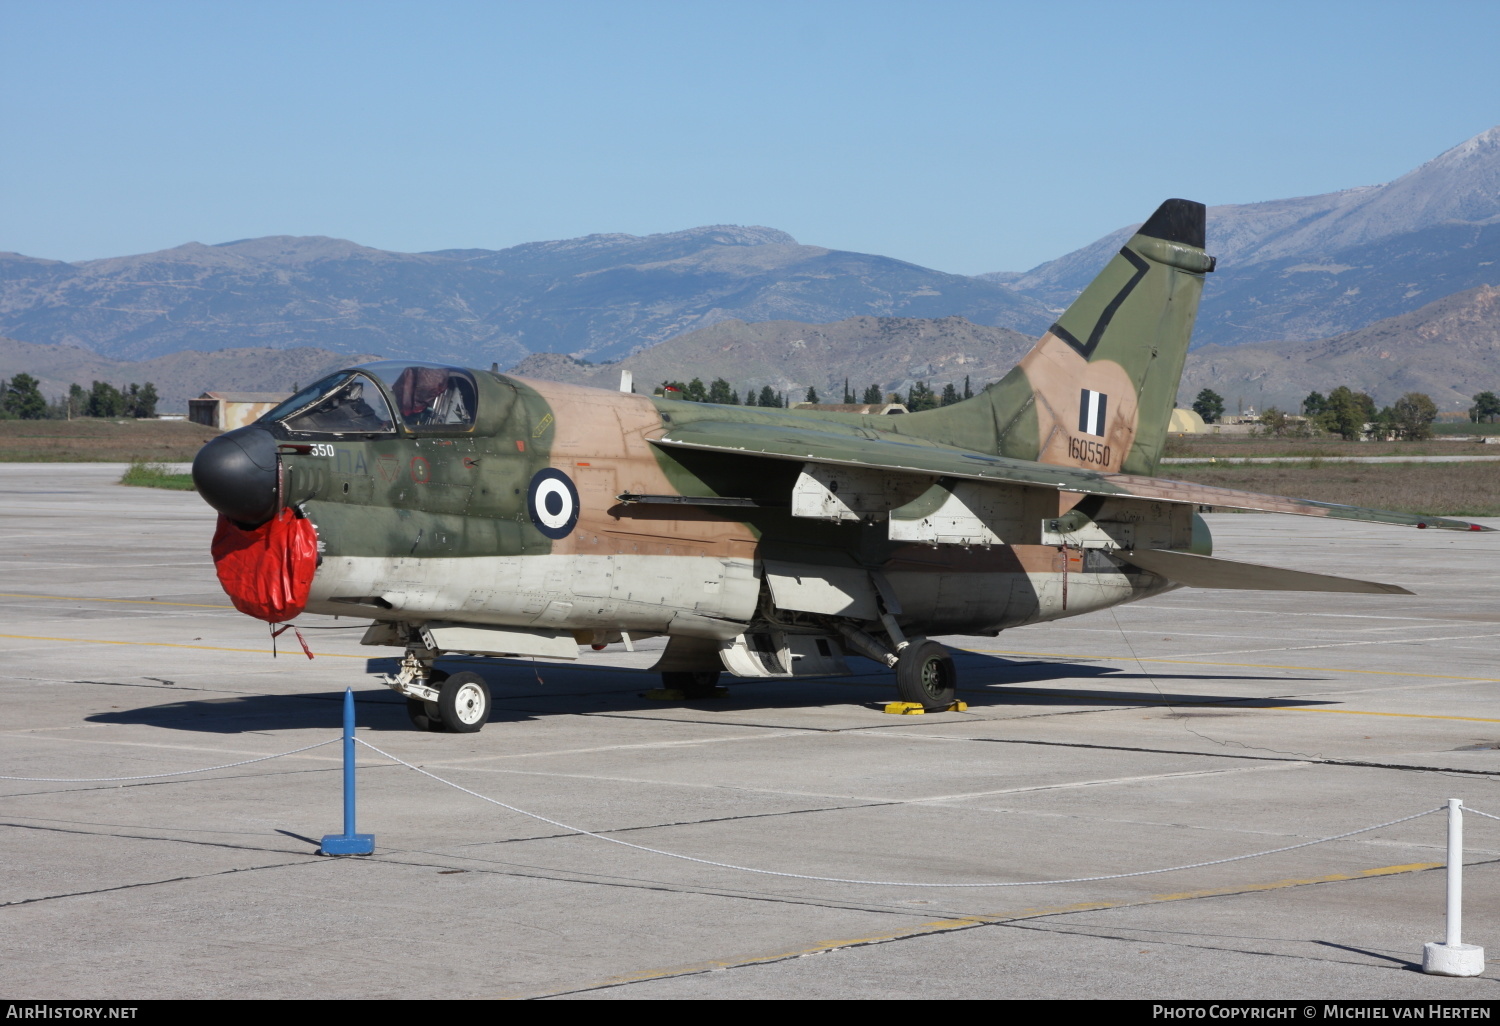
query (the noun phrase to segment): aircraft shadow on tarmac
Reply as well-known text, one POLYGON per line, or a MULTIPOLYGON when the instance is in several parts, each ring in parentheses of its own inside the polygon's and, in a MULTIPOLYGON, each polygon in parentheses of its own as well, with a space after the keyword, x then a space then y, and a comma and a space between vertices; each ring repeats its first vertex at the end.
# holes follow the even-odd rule
MULTIPOLYGON (((896 698, 890 674, 863 660, 850 659, 851 669, 871 668, 852 677, 738 681, 730 677, 727 698, 663 703, 646 697, 646 692, 659 686, 659 677, 644 671, 460 657, 440 660, 437 666, 452 673, 464 668, 481 673, 490 687, 493 702, 490 724, 520 722, 550 715, 661 713, 680 708, 693 714, 864 705, 872 710, 896 698)), ((1172 681, 1243 682, 1263 679, 1242 675, 1124 673, 1111 664, 1019 661, 972 653, 958 653, 961 697, 971 708, 1113 706, 1172 708, 1197 716, 1234 715, 1234 710, 1334 704, 1322 701, 1226 694, 1178 693, 1164 687, 1172 681), (1024 687, 1060 681, 1081 682, 1076 686, 1024 687), (1115 685, 1146 683, 1150 688, 1125 690, 1115 685), (1081 684, 1082 679, 1098 680, 1101 686, 1081 684)), ((189 700, 100 713, 86 717, 87 722, 143 725, 179 730, 228 734, 300 729, 342 729, 342 691, 299 694, 255 695, 189 700)), ((376 731, 412 731, 401 696, 368 681, 355 691, 359 727, 376 731)), ((367 673, 395 672, 396 659, 369 659, 367 673)), ((1319 678, 1275 678, 1277 685, 1319 678)))

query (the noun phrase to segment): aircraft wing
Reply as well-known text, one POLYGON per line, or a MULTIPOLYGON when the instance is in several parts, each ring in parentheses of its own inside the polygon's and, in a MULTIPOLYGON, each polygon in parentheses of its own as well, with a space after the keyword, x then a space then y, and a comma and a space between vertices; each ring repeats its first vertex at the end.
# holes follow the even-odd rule
POLYGON ((1461 531, 1486 531, 1494 529, 1464 521, 1268 495, 1160 478, 1094 471, 985 454, 908 436, 885 434, 876 438, 830 432, 813 427, 719 421, 698 421, 672 427, 653 444, 669 449, 694 449, 800 462, 882 468, 888 471, 1046 488, 1092 495, 1138 498, 1158 501, 1461 531))

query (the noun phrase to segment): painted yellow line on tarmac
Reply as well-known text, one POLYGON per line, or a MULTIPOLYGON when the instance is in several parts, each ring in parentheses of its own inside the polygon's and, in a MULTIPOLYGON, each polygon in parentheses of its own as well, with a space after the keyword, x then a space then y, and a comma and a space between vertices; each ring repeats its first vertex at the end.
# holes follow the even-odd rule
MULTIPOLYGON (((114 640, 104 639, 73 638, 8 634, 0 634, 0 638, 76 643, 154 647, 159 647, 259 654, 267 654, 267 649, 234 648, 230 647, 171 643, 114 640)), ((326 652, 321 654, 325 657, 359 659, 367 659, 372 657, 361 654, 346 654, 326 652)))
POLYGON ((1181 660, 1158 658, 1148 658, 1141 661, 1177 664, 1262 668, 1319 672, 1358 674, 1424 678, 1480 682, 1493 682, 1500 681, 1498 677, 1480 677, 1400 671, 1344 668, 1332 668, 1271 664, 1252 664, 1225 662, 1214 662, 1203 660, 1181 660))
POLYGON ((1018 913, 1006 915, 977 915, 927 922, 907 929, 865 936, 815 942, 804 947, 768 954, 709 960, 618 975, 586 983, 547 990, 503 995, 512 998, 538 998, 722 970, 770 963, 852 947, 858 947, 964 930, 984 925, 1084 911, 1103 910, 1219 896, 1268 891, 1308 885, 1367 879, 1418 872, 1441 867, 1443 863, 1425 862, 1373 868, 1354 873, 1335 873, 1314 877, 1286 879, 1260 884, 1249 884, 1185 892, 1153 895, 1143 899, 1113 902, 1081 902, 1063 906, 1027 908, 1018 913))
POLYGON ((1201 890, 1152 896, 1155 901, 1169 901, 1273 890, 1302 885, 1353 880, 1410 873, 1442 867, 1445 863, 1435 862, 1424 862, 1367 869, 1353 874, 1330 874, 1316 878, 1290 879, 1263 884, 1201 890))
POLYGON ((0 598, 18 598, 92 602, 138 604, 160 606, 220 609, 233 609, 233 605, 206 604, 163 601, 152 599, 126 599, 21 593, 0 593, 0 598))
POLYGON ((1185 700, 1173 701, 1164 697, 1156 698, 1144 698, 1117 696, 1109 692, 1091 691, 1082 693, 1058 690, 1034 690, 1000 687, 1004 690, 986 689, 960 689, 961 693, 999 695, 1013 694, 1050 697, 1069 704, 1085 705, 1094 703, 1160 705, 1181 709, 1213 706, 1239 708, 1244 710, 1321 712, 1357 715, 1500 723, 1500 719, 1424 714, 1411 714, 1301 706, 1247 705, 1246 701, 1265 701, 1260 699, 1245 700, 1241 699, 1185 700))
POLYGON ((1354 715, 1463 721, 1472 722, 1500 723, 1500 719, 1426 714, 1407 714, 1390 712, 1363 711, 1312 707, 1280 706, 1264 707, 1273 710, 1349 714, 1354 715))

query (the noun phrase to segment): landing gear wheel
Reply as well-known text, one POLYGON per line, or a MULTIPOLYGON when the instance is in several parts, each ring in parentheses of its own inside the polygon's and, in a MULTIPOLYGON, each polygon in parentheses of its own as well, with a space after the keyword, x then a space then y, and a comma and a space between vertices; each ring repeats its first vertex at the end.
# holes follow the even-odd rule
POLYGON ((720 677, 720 670, 686 671, 665 672, 661 674, 664 689, 679 691, 688 700, 721 697, 725 690, 716 685, 720 677))
POLYGON ((902 701, 921 704, 927 712, 946 710, 955 701, 956 685, 956 672, 952 658, 943 646, 929 640, 915 641, 902 651, 895 668, 898 691, 902 701))
POLYGON ((490 696, 486 683, 477 673, 462 672, 453 675, 442 683, 438 705, 443 727, 450 732, 467 733, 479 731, 487 721, 490 711, 490 696))
POLYGON ((407 697, 406 702, 407 714, 413 725, 417 730, 432 732, 440 732, 444 729, 441 717, 437 704, 424 701, 420 699, 407 697))
MULTIPOLYGON (((438 704, 407 696, 406 701, 407 715, 415 728, 422 731, 441 732, 444 728, 438 704)), ((441 687, 442 683, 448 679, 449 673, 431 667, 425 680, 428 685, 434 687, 441 687)))

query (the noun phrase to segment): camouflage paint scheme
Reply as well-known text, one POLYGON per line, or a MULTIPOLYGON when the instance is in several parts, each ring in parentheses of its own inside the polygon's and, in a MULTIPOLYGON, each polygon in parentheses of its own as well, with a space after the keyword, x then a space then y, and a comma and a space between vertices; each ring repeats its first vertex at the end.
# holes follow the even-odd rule
MULTIPOLYGON (((1012 372, 968 402, 914 415, 880 416, 707 405, 470 371, 479 389, 471 428, 406 429, 384 438, 337 440, 311 448, 280 428, 283 501, 300 507, 317 528, 321 557, 308 610, 407 625, 440 621, 571 632, 579 642, 616 640, 620 631, 726 643, 750 631, 777 630, 836 637, 839 620, 876 634, 878 611, 888 609, 908 634, 980 633, 1092 611, 1227 574, 1228 587, 1320 587, 1333 591, 1401 589, 1216 561, 1197 506, 1219 506, 1467 530, 1472 524, 1230 491, 1155 478, 1203 282, 1214 261, 1202 251, 1202 206, 1174 199, 1163 205, 1012 372), (528 509, 528 489, 547 468, 566 474, 578 493, 577 524, 557 538, 542 530, 528 509), (673 497, 738 500, 734 506, 680 505, 673 497)), ((693 666, 717 667, 713 645, 704 644, 693 666)))

